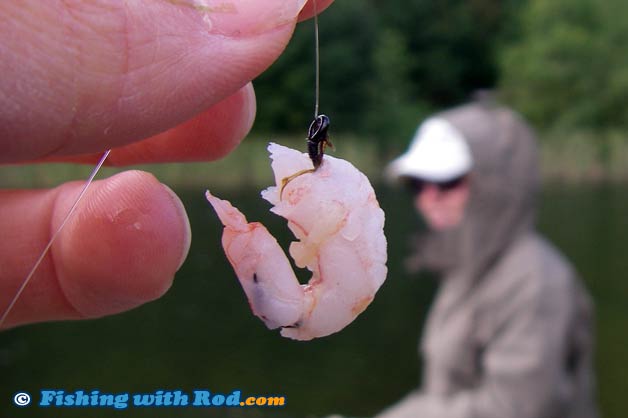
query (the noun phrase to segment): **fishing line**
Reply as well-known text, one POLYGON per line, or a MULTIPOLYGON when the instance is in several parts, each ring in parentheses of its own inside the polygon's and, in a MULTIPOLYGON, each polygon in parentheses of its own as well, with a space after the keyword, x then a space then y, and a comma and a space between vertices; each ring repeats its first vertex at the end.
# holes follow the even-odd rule
POLYGON ((70 218, 100 169, 111 151, 112 150, 106 150, 92 171, 89 177, 86 181, 81 191, 59 226, 55 231, 44 248, 39 257, 24 280, 0 318, 0 327, 2 326, 17 301, 28 284, 31 280, 38 268, 49 251, 52 245, 70 218))
POLYGON ((317 5, 316 0, 313 0, 314 22, 315 48, 315 100, 314 119, 318 118, 319 112, 320 83, 320 55, 319 32, 317 5))

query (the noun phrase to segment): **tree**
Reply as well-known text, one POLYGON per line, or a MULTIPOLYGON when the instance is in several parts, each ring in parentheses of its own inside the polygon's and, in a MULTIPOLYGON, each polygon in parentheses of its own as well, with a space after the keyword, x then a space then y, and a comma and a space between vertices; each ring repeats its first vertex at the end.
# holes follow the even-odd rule
POLYGON ((498 76, 498 67, 496 57, 496 50, 507 30, 512 26, 510 22, 521 0, 443 0, 439 1, 427 0, 391 0, 385 3, 379 1, 371 0, 382 17, 384 24, 397 29, 404 36, 408 51, 409 75, 413 82, 412 93, 414 97, 420 98, 438 108, 452 106, 468 99, 475 89, 494 87, 498 76))
POLYGON ((408 57, 408 52, 404 37, 399 31, 392 28, 385 28, 378 31, 378 36, 372 52, 373 75, 368 89, 370 106, 367 110, 364 126, 377 143, 379 150, 386 154, 393 150, 405 147, 418 122, 428 114, 430 107, 425 101, 411 97, 412 85, 409 75, 410 67, 408 57))
MULTIPOLYGON (((367 87, 372 71, 370 56, 376 33, 376 18, 371 7, 363 7, 362 2, 349 0, 338 2, 320 16, 320 68, 321 72, 320 99, 320 112, 330 114, 333 132, 360 130, 363 125, 364 115, 368 106, 367 87)), ((255 129, 267 132, 286 132, 305 131, 313 116, 314 107, 315 67, 314 30, 312 20, 299 25, 289 46, 276 63, 255 81, 258 103, 258 116, 255 129)))
POLYGON ((506 98, 516 106, 537 125, 546 128, 555 127, 598 130, 625 128, 628 123, 628 56, 620 49, 628 40, 628 22, 625 18, 628 6, 624 0, 609 0, 602 2, 591 0, 530 0, 523 11, 521 25, 522 31, 520 39, 505 48, 501 60, 502 75, 501 88, 506 98))
MULTIPOLYGON (((430 112, 465 101, 475 89, 493 87, 497 78, 496 50, 505 33, 514 26, 509 24, 513 6, 524 0, 388 0, 344 0, 335 3, 320 16, 321 58, 321 111, 331 116, 333 134, 342 133, 358 134, 367 139, 375 139, 379 147, 385 150, 392 144, 398 149, 406 144, 421 118, 430 112)), ((314 99, 314 46, 312 21, 299 25, 293 39, 285 52, 275 64, 255 82, 258 99, 258 114, 255 129, 263 133, 304 132, 313 115, 314 99)))

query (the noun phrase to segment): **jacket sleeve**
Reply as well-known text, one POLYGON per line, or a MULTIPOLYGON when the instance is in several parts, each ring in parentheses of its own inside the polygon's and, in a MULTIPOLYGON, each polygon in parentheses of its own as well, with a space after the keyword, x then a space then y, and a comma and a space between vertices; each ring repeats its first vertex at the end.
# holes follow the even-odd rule
POLYGON ((573 307, 568 281, 563 277, 553 281, 539 281, 512 294, 512 299, 503 305, 503 320, 481 355, 480 361, 483 377, 479 386, 471 390, 460 391, 445 397, 420 391, 413 392, 397 404, 384 411, 376 418, 535 418, 556 415, 556 407, 560 408, 560 391, 564 389, 564 375, 570 319, 573 307))

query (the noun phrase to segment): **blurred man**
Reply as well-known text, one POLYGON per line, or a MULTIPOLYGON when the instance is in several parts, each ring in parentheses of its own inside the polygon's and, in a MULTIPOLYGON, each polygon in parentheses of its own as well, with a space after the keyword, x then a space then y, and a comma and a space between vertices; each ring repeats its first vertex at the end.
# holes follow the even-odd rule
POLYGON ((377 418, 596 418, 592 364, 592 311, 589 299, 568 261, 535 230, 535 212, 538 183, 537 153, 534 135, 526 124, 512 111, 492 104, 473 103, 433 116, 421 125, 408 151, 390 164, 389 173, 407 183, 414 192, 416 209, 422 214, 430 230, 421 240, 413 257, 415 267, 434 270, 443 277, 426 324, 420 348, 425 362, 422 387, 380 414, 377 418))

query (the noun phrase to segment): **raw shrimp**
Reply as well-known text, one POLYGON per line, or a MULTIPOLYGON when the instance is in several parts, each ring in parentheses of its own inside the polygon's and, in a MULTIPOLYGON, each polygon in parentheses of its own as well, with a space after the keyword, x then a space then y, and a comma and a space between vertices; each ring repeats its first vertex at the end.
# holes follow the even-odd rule
POLYGON ((288 220, 288 226, 298 240, 291 243, 290 254, 299 268, 307 267, 313 274, 306 286, 299 284, 288 259, 276 240, 261 223, 248 223, 243 214, 226 201, 213 197, 209 191, 205 194, 225 227, 222 242, 226 254, 246 294, 253 312, 271 329, 282 328, 281 336, 299 340, 308 340, 338 332, 354 320, 369 304, 386 277, 387 243, 383 232, 384 216, 368 179, 347 161, 327 156, 317 170, 311 171, 313 164, 307 154, 273 143, 269 145, 276 185, 262 191, 262 197, 273 205, 272 212, 288 220), (282 180, 300 171, 307 173, 293 178, 280 193, 282 180))

